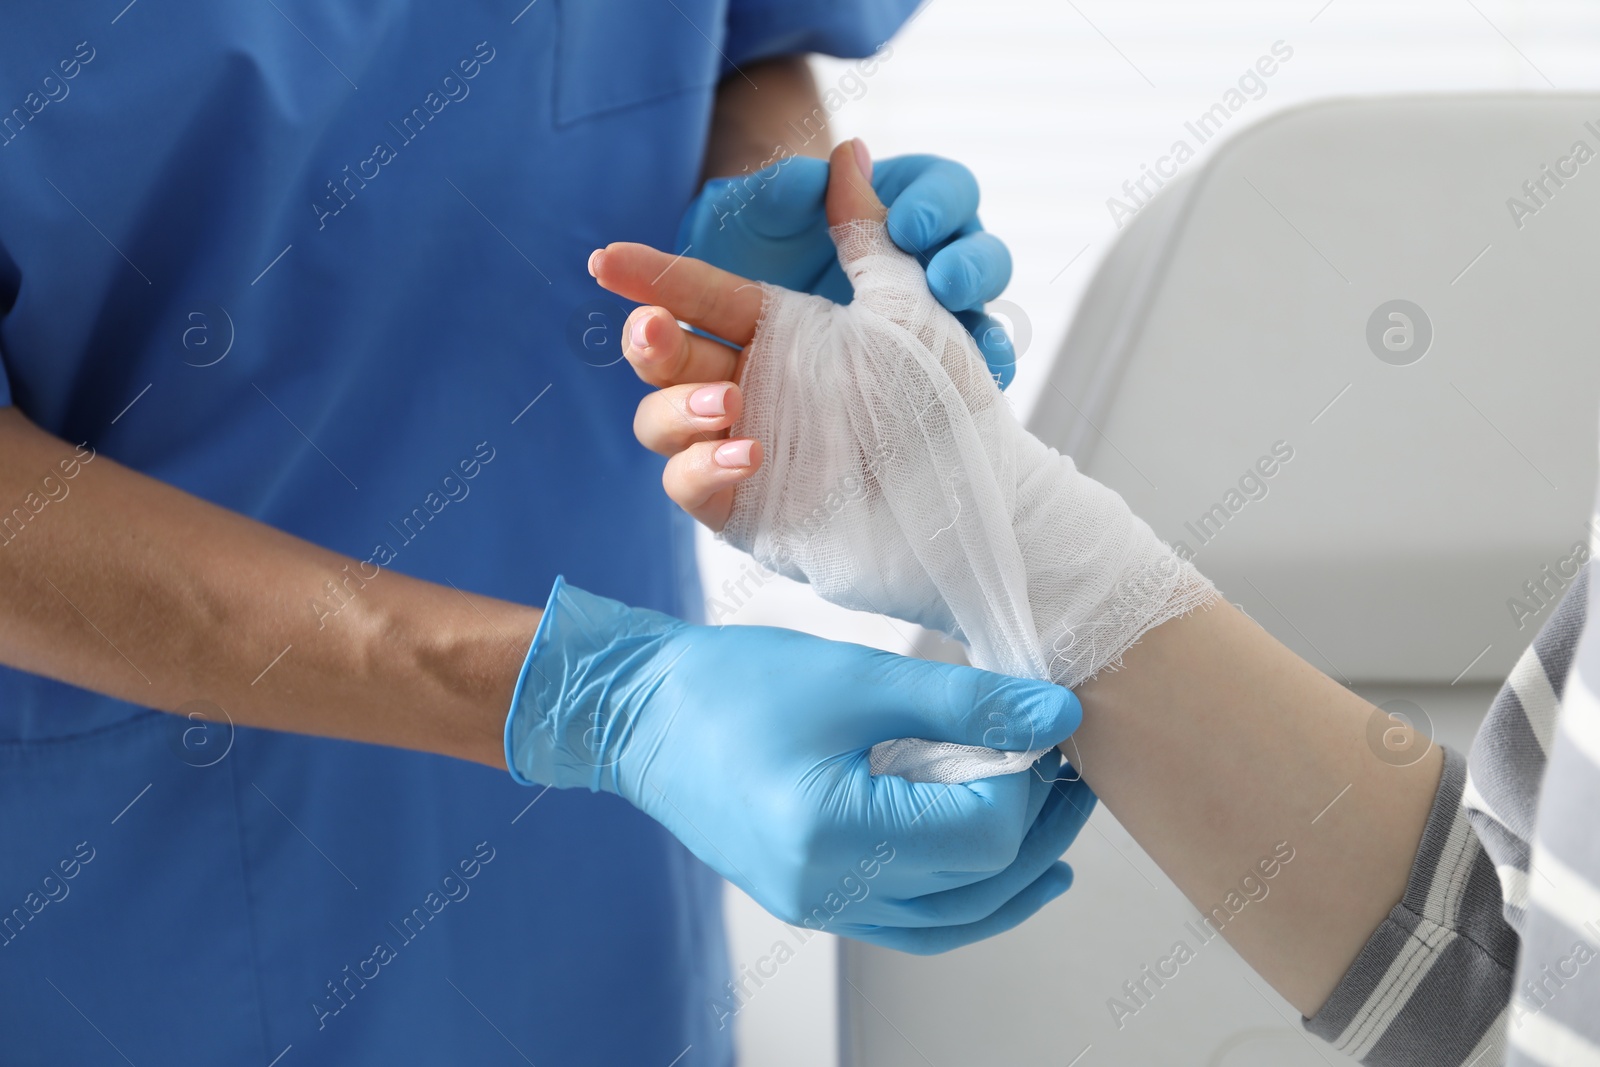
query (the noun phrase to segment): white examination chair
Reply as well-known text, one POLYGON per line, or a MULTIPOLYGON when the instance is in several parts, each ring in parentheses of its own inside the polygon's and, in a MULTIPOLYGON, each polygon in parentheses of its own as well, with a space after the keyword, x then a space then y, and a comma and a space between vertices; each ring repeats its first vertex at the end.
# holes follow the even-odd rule
MULTIPOLYGON (((1573 572, 1573 545, 1589 543, 1600 408, 1600 279, 1594 242, 1600 231, 1600 96, 1491 94, 1341 100, 1288 110, 1246 130, 1172 182, 1126 226, 1086 292, 1030 427, 1120 494, 1169 542, 1184 542, 1225 595, 1316 666, 1463 750, 1498 686, 1573 572), (1239 485, 1263 456, 1273 475, 1239 485)), ((1078 884, 1037 918, 1011 934, 944 957, 923 960, 847 943, 841 961, 842 1063, 852 1067, 939 1064, 1077 1067, 1136 1064, 1293 1067, 1348 1061, 1299 1031, 1299 1017, 1218 940, 1199 946, 1197 913, 1102 808, 1071 851, 1078 884), (1119 1025, 1108 1002, 1162 957, 1183 939, 1196 955, 1119 1025)))

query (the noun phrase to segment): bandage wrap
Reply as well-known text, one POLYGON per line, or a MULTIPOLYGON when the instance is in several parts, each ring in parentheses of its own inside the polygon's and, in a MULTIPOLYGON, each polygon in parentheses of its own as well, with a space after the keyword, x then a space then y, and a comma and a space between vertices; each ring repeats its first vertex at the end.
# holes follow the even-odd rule
MULTIPOLYGON (((738 491, 723 538, 769 568, 810 584, 823 598, 843 606, 906 618, 965 642, 977 667, 1073 687, 1111 665, 1150 628, 1201 606, 1217 594, 1209 582, 1165 545, 1116 493, 1080 473, 1071 461, 1032 437, 1014 417, 966 330, 930 294, 920 264, 893 245, 881 223, 860 221, 834 228, 833 235, 856 295, 849 306, 769 286, 743 374, 744 413, 733 433, 763 442, 765 463, 738 491)), ((875 746, 871 769, 923 781, 960 782, 1024 769, 1039 755, 907 739, 875 746)))

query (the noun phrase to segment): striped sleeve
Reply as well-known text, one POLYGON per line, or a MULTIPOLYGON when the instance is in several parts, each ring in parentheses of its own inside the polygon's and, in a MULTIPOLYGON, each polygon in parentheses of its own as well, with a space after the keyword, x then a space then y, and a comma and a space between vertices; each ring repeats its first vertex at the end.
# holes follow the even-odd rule
POLYGON ((1523 878, 1523 944, 1509 1024, 1510 1064, 1520 1067, 1600 1067, 1600 948, 1600 745, 1600 625, 1596 619, 1598 605, 1591 602, 1564 689, 1557 692, 1560 712, 1548 742, 1548 762, 1538 800, 1529 869, 1523 878))
POLYGON ((1593 717, 1562 709, 1573 702, 1564 698, 1581 636, 1596 630, 1588 626, 1588 569, 1572 577, 1570 587, 1500 690, 1475 740, 1469 760, 1446 749, 1445 768, 1403 898, 1372 936, 1327 1003, 1306 1026, 1357 1060, 1375 1067, 1495 1067, 1506 1062, 1508 1044, 1518 1051, 1511 1062, 1600 1066, 1600 1043, 1592 1060, 1573 1051, 1600 1035, 1600 964, 1591 976, 1584 965, 1600 956, 1600 892, 1591 879, 1600 874, 1600 839, 1576 811, 1600 813, 1600 700, 1593 717), (1560 755, 1586 722, 1595 723, 1588 764, 1560 755), (1552 785, 1570 774, 1576 784, 1561 787, 1564 801, 1572 810, 1552 827, 1552 785), (1564 919, 1547 923, 1541 903, 1560 897, 1564 919), (1592 1034, 1566 1017, 1593 1018, 1592 1034), (1521 1050, 1538 1044, 1540 1055, 1520 1060, 1521 1050), (1574 881, 1572 864, 1590 873, 1574 881), (1587 995, 1573 987, 1594 983, 1587 995))
POLYGON ((1501 879, 1506 920, 1520 932, 1529 888, 1528 874, 1540 790, 1566 684, 1587 616, 1589 568, 1578 573, 1553 613, 1516 664, 1481 727, 1471 753, 1463 804, 1501 879))
POLYGON ((1498 1065, 1518 940, 1502 916, 1499 878, 1460 804, 1466 781, 1465 760, 1446 748, 1444 773, 1401 901, 1371 937, 1330 998, 1305 1026, 1341 1051, 1372 1067, 1449 1067, 1498 1065))

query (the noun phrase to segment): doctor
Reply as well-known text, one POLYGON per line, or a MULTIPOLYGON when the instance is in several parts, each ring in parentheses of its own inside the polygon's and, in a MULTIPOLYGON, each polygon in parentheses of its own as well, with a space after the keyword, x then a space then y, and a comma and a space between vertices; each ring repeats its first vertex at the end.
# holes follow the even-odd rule
MULTIPOLYGON (((690 535, 658 491, 662 462, 618 437, 645 389, 615 354, 623 314, 580 269, 587 250, 614 240, 669 243, 746 275, 840 296, 822 211, 824 129, 836 99, 817 93, 801 54, 870 55, 908 14, 911 3, 801 4, 777 0, 416 4, 114 2, 17 9, 0 40, 0 836, 0 986, 6 1063, 361 1063, 728 1064, 733 998, 718 901, 722 874, 787 920, 918 951, 945 949, 1015 925, 1068 885, 1059 857, 1085 815, 1029 774, 951 787, 868 776, 866 749, 901 735, 1025 750, 1057 744, 1078 724, 1077 701, 1058 689, 767 629, 697 627, 690 535)), ((1003 375, 1010 351, 979 315, 1010 273, 1005 249, 976 223, 977 186, 959 165, 914 156, 880 162, 873 177, 901 245, 920 253, 938 298, 964 315, 1003 375)))

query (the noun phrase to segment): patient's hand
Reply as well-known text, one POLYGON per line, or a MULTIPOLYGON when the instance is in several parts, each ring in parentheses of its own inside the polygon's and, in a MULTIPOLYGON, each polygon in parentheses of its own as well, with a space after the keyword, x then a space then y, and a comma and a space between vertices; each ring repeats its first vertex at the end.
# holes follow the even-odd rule
MULTIPOLYGON (((764 302, 761 285, 688 257, 675 257, 644 245, 618 242, 594 253, 588 267, 604 288, 645 305, 631 315, 624 330, 623 353, 641 379, 659 389, 640 402, 633 428, 640 443, 669 459, 662 481, 670 499, 713 531, 721 531, 732 511, 735 487, 758 471, 764 458, 760 442, 728 435, 744 410, 740 386, 747 346, 755 335, 764 302), (679 327, 680 320, 740 347, 735 348, 679 327)), ((825 211, 830 226, 856 219, 883 220, 887 212, 860 171, 849 142, 834 151, 825 211)))
POLYGON ((602 286, 627 298, 647 302, 631 314, 624 331, 623 352, 640 378, 658 389, 644 398, 635 414, 634 433, 642 445, 669 458, 662 480, 669 497, 701 523, 720 532, 732 511, 734 487, 755 473, 763 460, 760 442, 730 438, 729 432, 744 410, 739 384, 746 352, 679 327, 677 319, 744 346, 753 338, 763 299, 760 286, 694 259, 678 259, 642 244, 614 244, 593 254, 588 265, 602 286))
MULTIPOLYGON (((849 143, 834 152, 825 207, 830 226, 853 223, 863 230, 842 229, 845 261, 861 307, 877 313, 869 331, 884 359, 874 361, 885 373, 864 381, 829 343, 827 317, 839 308, 829 301, 760 285, 692 259, 675 258, 641 245, 613 245, 593 256, 590 268, 605 288, 651 305, 636 310, 624 332, 624 353, 644 381, 662 387, 640 403, 634 429, 643 444, 670 457, 663 482, 670 497, 700 521, 775 570, 812 584, 822 597, 848 607, 889 614, 960 637, 960 631, 922 548, 928 533, 915 523, 908 528, 880 487, 892 449, 906 449, 905 435, 876 435, 876 428, 848 415, 851 398, 891 398, 894 404, 931 408, 938 394, 974 412, 1002 403, 993 379, 965 328, 930 296, 921 269, 883 272, 884 256, 914 264, 884 236, 884 211, 849 143), (678 327, 679 319, 746 348, 737 349, 678 327), (813 344, 817 359, 796 361, 788 354, 813 344), (740 382, 759 391, 747 411, 740 382), (744 370, 751 351, 760 351, 753 376, 744 370), (912 338, 915 329, 937 337, 912 338)), ((945 500, 944 479, 925 463, 901 463, 898 499, 945 500)), ((941 516, 929 530, 949 525, 941 516)))
POLYGON ((664 388, 641 403, 636 427, 643 442, 671 456, 664 481, 671 498, 763 564, 810 583, 823 598, 850 608, 896 615, 968 642, 975 665, 1074 686, 1113 662, 1146 630, 1211 598, 1211 585, 1173 554, 1119 497, 1027 432, 1011 413, 965 329, 931 296, 920 264, 892 244, 881 208, 847 144, 831 157, 826 212, 855 298, 848 307, 766 286, 635 246, 611 246, 591 263, 602 284, 623 296, 666 306, 636 312, 625 353, 645 379, 664 388), (675 316, 744 347, 743 353, 676 327, 675 316))

